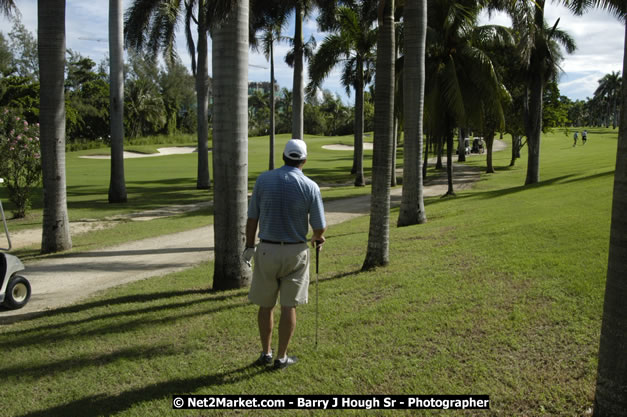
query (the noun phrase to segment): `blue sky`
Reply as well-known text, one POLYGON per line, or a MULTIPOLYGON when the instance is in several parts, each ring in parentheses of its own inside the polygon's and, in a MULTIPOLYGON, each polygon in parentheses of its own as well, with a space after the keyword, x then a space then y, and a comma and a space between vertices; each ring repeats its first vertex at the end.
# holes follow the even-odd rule
MULTIPOLYGON (((624 26, 617 19, 606 12, 597 10, 580 17, 573 16, 570 12, 562 7, 549 4, 545 13, 546 20, 551 25, 560 17, 560 27, 570 33, 577 43, 578 47, 574 54, 567 56, 561 66, 564 71, 560 79, 559 85, 561 93, 573 99, 584 99, 592 96, 600 78, 611 71, 622 71, 623 47, 625 32, 624 26)), ((67 0, 66 19, 66 46, 99 63, 108 53, 107 34, 108 0, 67 0)), ((283 62, 283 57, 290 47, 284 43, 276 46, 275 56, 276 78, 281 87, 292 88, 292 70, 283 62)), ((22 22, 32 33, 37 34, 37 0, 17 0, 22 22)), ((250 52, 249 61, 249 81, 269 81, 269 69, 259 68, 270 66, 262 55, 250 52)), ((344 88, 340 83, 339 69, 331 73, 323 84, 324 88, 340 95, 345 102, 352 103, 354 94, 347 98, 344 88)), ((306 40, 312 34, 321 42, 323 35, 317 32, 314 20, 305 21, 304 32, 306 40)), ((179 37, 178 48, 181 59, 189 68, 189 57, 186 51, 182 32, 179 37)), ((0 31, 6 35, 11 29, 12 23, 0 16, 0 31)), ((499 15, 492 18, 493 23, 508 25, 509 21, 505 16, 499 15)), ((291 36, 293 29, 293 22, 286 31, 285 36, 291 36)), ((132 0, 123 0, 125 9, 132 0)), ((482 21, 487 22, 487 16, 482 21)))

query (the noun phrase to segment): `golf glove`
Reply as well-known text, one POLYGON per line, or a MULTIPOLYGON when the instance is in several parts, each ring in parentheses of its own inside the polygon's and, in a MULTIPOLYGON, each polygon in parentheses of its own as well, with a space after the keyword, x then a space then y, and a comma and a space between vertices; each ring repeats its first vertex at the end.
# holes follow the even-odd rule
POLYGON ((251 261, 254 256, 255 252, 255 247, 249 248, 251 247, 247 247, 244 251, 242 255, 242 257, 245 263, 250 267, 252 266, 251 261))

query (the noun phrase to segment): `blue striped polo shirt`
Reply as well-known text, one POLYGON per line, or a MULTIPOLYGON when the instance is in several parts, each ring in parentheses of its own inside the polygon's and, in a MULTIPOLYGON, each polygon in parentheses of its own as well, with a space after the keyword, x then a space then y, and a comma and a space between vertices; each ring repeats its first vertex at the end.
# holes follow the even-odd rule
POLYGON ((262 173, 258 178, 254 187, 248 210, 248 218, 259 220, 259 239, 281 242, 307 242, 308 223, 315 229, 322 229, 326 227, 323 204, 319 188, 317 184, 306 176, 300 169, 284 165, 283 167, 262 173))

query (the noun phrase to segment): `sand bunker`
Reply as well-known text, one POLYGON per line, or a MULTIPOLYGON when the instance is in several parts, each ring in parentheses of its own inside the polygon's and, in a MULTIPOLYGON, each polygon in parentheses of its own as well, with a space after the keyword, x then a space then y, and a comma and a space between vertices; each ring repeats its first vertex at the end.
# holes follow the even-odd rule
MULTIPOLYGON (((167 155, 184 154, 189 154, 197 151, 197 147, 165 147, 163 148, 158 148, 158 153, 152 154, 147 154, 132 152, 124 151, 124 159, 135 158, 141 158, 163 156, 167 155)), ((110 155, 88 155, 84 156, 79 157, 81 158, 90 159, 111 159, 110 155)))
MULTIPOLYGON (((332 150, 348 151, 352 151, 354 150, 354 146, 350 145, 336 144, 332 145, 326 145, 322 146, 323 149, 332 150)), ((372 150, 373 148, 373 143, 369 142, 364 142, 363 146, 365 151, 366 150, 372 150)))

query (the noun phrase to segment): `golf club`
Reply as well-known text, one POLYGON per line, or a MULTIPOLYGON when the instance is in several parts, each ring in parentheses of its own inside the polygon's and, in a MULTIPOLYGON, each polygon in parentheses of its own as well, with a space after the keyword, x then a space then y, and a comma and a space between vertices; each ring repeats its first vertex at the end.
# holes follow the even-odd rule
POLYGON ((314 243, 316 243, 316 295, 315 326, 315 346, 317 349, 318 341, 318 286, 319 263, 319 256, 321 244, 324 242, 318 240, 314 243))

